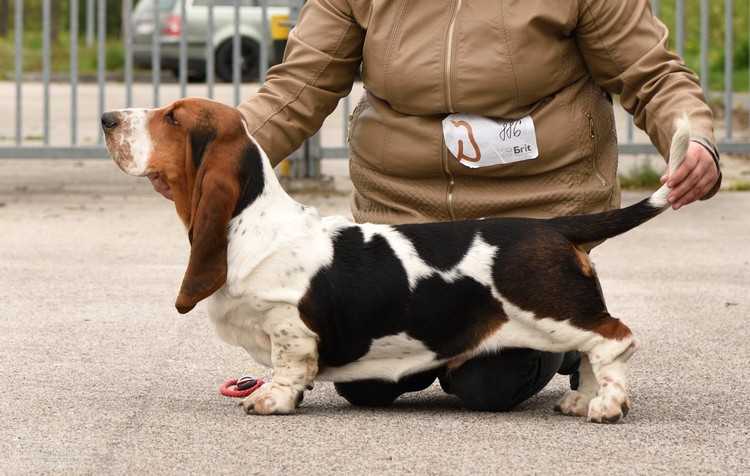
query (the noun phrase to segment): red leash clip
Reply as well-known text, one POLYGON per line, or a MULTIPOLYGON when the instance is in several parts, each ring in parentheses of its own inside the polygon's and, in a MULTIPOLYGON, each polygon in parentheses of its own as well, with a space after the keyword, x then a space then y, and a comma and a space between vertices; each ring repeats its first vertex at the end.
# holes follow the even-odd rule
POLYGON ((221 395, 233 398, 243 398, 248 396, 258 389, 265 383, 262 379, 258 379, 249 376, 245 376, 238 379, 229 379, 222 384, 219 390, 221 395))

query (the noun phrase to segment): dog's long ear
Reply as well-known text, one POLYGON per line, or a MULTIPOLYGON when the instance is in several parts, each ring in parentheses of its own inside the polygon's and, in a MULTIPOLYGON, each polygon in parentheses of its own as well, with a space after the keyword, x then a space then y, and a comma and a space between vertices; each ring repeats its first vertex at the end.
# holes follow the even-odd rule
POLYGON ((225 284, 227 277, 228 228, 230 220, 255 201, 264 188, 263 160, 258 148, 243 133, 235 139, 222 141, 221 137, 202 148, 191 146, 194 156, 190 159, 198 167, 192 193, 191 217, 188 234, 191 244, 190 259, 176 303, 177 310, 183 314, 193 309, 197 303, 209 296, 225 284), (199 151, 202 157, 195 157, 199 151))
POLYGON ((184 315, 194 308, 196 304, 218 290, 226 282, 227 270, 228 225, 233 215, 240 192, 240 188, 234 167, 213 167, 205 162, 199 170, 194 187, 193 202, 189 232, 191 247, 189 262, 176 303, 177 311, 184 315))

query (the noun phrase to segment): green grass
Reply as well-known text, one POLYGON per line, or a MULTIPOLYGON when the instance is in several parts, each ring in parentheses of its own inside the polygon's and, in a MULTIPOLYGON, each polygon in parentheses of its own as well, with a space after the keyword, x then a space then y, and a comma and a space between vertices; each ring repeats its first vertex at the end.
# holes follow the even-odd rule
POLYGON ((652 189, 661 185, 660 180, 661 174, 652 167, 649 161, 644 159, 641 164, 635 167, 626 174, 621 174, 618 176, 621 189, 652 189))
MULTIPOLYGON (((42 37, 40 32, 25 32, 23 40, 23 69, 25 73, 42 71, 42 37)), ((53 73, 68 73, 70 69, 70 59, 69 55, 70 39, 67 32, 61 32, 58 40, 51 48, 51 68, 53 73)), ((15 51, 12 31, 7 38, 0 38, 0 79, 13 79, 15 74, 15 51)), ((105 55, 106 61, 106 71, 110 72, 122 70, 124 62, 124 48, 120 39, 111 38, 106 41, 105 55)), ((78 62, 79 74, 95 74, 97 70, 97 50, 96 45, 87 48, 82 40, 78 44, 79 49, 78 62)))
MULTIPOLYGON (((739 70, 735 69, 732 76, 733 84, 732 90, 736 92, 747 92, 750 88, 750 75, 748 69, 744 68, 739 70)), ((712 71, 709 75, 709 87, 711 91, 724 91, 725 87, 724 82, 724 75, 723 71, 718 72, 712 71)))
POLYGON ((733 182, 729 185, 728 190, 733 191, 740 191, 745 192, 750 191, 750 181, 744 180, 739 180, 733 182))

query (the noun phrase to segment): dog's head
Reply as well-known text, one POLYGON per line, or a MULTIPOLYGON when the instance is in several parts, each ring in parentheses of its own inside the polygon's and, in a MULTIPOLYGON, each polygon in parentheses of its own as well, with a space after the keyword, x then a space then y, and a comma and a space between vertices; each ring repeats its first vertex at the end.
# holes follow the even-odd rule
POLYGON ((101 118, 109 153, 122 170, 131 175, 155 178, 167 186, 174 201, 177 212, 187 229, 191 247, 190 259, 176 303, 179 313, 187 313, 200 301, 218 290, 226 282, 228 237, 227 232, 229 221, 257 198, 263 191, 263 159, 258 148, 249 136, 241 115, 236 109, 210 100, 192 98, 180 100, 160 109, 130 109, 107 112, 101 118))

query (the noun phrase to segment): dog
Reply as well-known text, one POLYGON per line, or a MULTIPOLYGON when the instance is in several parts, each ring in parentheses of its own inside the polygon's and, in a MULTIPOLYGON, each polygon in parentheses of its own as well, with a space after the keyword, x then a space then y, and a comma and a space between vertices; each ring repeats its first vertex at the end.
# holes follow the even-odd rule
MULTIPOLYGON (((253 138, 238 110, 207 99, 187 98, 158 109, 130 109, 108 112, 101 116, 108 152, 127 175, 156 177, 168 187, 178 215, 186 227, 191 254, 175 305, 179 313, 187 313, 205 298, 209 315, 223 341, 244 348, 256 361, 273 369, 273 379, 240 403, 249 414, 292 414, 314 380, 345 381, 368 379, 396 380, 411 374, 443 366, 453 370, 467 360, 511 346, 555 352, 581 351, 580 388, 567 392, 554 409, 564 414, 585 417, 591 422, 610 423, 622 420, 631 406, 627 390, 626 366, 638 345, 629 327, 608 313, 595 270, 582 246, 622 234, 668 209, 666 185, 636 205, 602 213, 546 219, 512 218, 402 225, 356 224, 341 216, 321 217, 315 209, 298 203, 285 193, 265 152, 253 138)), ((670 152, 670 170, 675 170, 686 153, 691 133, 686 115, 677 122, 670 152)))

